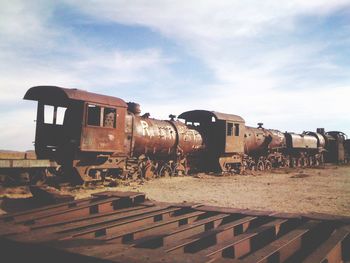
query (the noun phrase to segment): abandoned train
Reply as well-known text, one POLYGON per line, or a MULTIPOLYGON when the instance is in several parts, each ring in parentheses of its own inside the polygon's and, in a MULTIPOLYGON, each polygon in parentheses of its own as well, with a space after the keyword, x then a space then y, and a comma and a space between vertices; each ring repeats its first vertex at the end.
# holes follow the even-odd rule
POLYGON ((174 120, 175 116, 170 115, 170 120, 160 120, 149 118, 149 114, 140 115, 140 106, 136 103, 125 103, 122 99, 92 93, 76 89, 69 89, 52 86, 37 86, 28 90, 23 99, 38 101, 36 126, 35 149, 38 158, 54 160, 61 165, 65 175, 76 174, 80 180, 85 182, 98 181, 118 177, 149 177, 179 174, 186 174, 190 171, 204 171, 241 172, 247 169, 265 170, 274 167, 287 167, 317 165, 325 161, 338 162, 345 162, 348 158, 350 143, 345 134, 338 132, 324 132, 323 128, 316 131, 298 134, 263 128, 261 124, 256 128, 246 126, 243 118, 235 115, 203 110, 186 111, 178 116, 178 120, 174 120))

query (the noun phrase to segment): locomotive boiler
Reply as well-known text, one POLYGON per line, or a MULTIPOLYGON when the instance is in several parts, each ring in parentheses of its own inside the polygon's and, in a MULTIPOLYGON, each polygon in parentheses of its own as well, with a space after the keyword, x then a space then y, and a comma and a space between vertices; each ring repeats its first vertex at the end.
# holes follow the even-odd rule
POLYGON ((151 119, 148 113, 141 115, 140 105, 132 102, 127 103, 119 98, 92 93, 76 89, 69 89, 53 86, 37 86, 28 90, 23 99, 38 101, 36 125, 35 150, 38 158, 54 160, 61 166, 63 172, 66 176, 78 178, 80 182, 88 182, 119 178, 152 177, 182 174, 197 171, 242 172, 246 170, 267 170, 273 167, 290 167, 318 165, 324 161, 324 156, 335 151, 337 160, 346 160, 349 143, 345 135, 339 132, 326 133, 321 129, 316 132, 306 132, 298 134, 263 128, 261 122, 257 128, 246 126, 243 118, 237 115, 204 110, 194 110, 185 112, 179 115, 177 120, 170 114, 170 120, 151 119))
POLYGON ((140 116, 140 110, 138 105, 134 103, 127 104, 121 99, 88 92, 76 89, 68 89, 52 86, 40 86, 29 89, 23 99, 38 101, 36 125, 35 150, 39 158, 56 160, 62 167, 64 174, 69 175, 75 174, 85 182, 94 181, 117 176, 143 176, 147 177, 172 173, 187 173, 186 157, 196 153, 203 148, 203 141, 199 132, 186 126, 181 122, 173 120, 158 120, 150 118, 146 115, 140 116))

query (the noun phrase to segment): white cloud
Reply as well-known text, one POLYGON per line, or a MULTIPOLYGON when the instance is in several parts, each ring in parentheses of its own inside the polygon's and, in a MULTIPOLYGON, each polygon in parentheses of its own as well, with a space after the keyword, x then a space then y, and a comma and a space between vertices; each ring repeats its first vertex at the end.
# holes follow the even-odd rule
POLYGON ((5 111, 0 111, 0 122, 2 129, 0 136, 0 149, 21 150, 33 149, 33 143, 35 136, 35 124, 34 120, 36 119, 36 103, 20 101, 5 111), (24 107, 23 109, 19 108, 19 106, 24 107))
MULTIPOLYGON (((157 49, 145 49, 137 51, 127 51, 115 50, 108 52, 101 51, 92 53, 88 52, 72 65, 74 71, 80 76, 89 75, 99 75, 89 80, 100 86, 108 86, 112 85, 116 86, 123 83, 137 83, 149 78, 150 71, 161 71, 167 64, 172 63, 172 59, 164 57, 161 51, 157 49)), ((88 86, 94 86, 90 83, 83 83, 88 86)))
POLYGON ((219 80, 226 81, 226 76, 222 76, 222 72, 229 71, 231 67, 242 68, 247 67, 263 75, 269 67, 280 68, 287 67, 300 61, 304 63, 310 61, 310 54, 318 55, 328 44, 320 42, 304 43, 300 41, 292 41, 284 43, 279 43, 278 35, 283 33, 286 38, 296 30, 300 30, 297 23, 299 17, 308 15, 317 16, 325 16, 334 11, 350 5, 350 0, 327 1, 323 0, 313 1, 290 1, 286 2, 274 0, 264 1, 214 1, 210 0, 190 1, 114 1, 110 0, 94 1, 77 1, 66 1, 80 10, 98 19, 131 25, 137 25, 146 26, 158 31, 182 44, 185 49, 202 59, 216 73, 219 80))
MULTIPOLYGON (((202 61, 216 79, 200 87, 193 87, 190 81, 174 79, 173 73, 168 66, 177 59, 173 53, 170 58, 164 51, 151 47, 135 51, 116 49, 103 50, 91 47, 68 29, 57 23, 56 10, 58 3, 41 0, 32 2, 17 0, 0 3, 0 104, 12 105, 19 100, 30 86, 48 84, 79 88, 100 92, 109 87, 108 95, 122 96, 119 87, 129 83, 135 86, 149 84, 147 89, 122 93, 132 100, 136 93, 144 111, 150 111, 153 116, 166 118, 169 113, 178 113, 195 108, 209 109, 242 115, 250 125, 263 120, 267 127, 295 130, 301 130, 326 124, 350 133, 349 118, 344 114, 346 99, 350 94, 350 80, 349 65, 340 65, 333 56, 335 44, 343 45, 349 41, 350 26, 345 24, 338 38, 326 38, 304 39, 297 34, 304 30, 300 18, 313 16, 316 23, 336 11, 350 7, 350 1, 342 0, 281 1, 273 0, 261 1, 207 0, 187 1, 183 0, 173 1, 162 0, 144 1, 87 0, 65 1, 66 5, 61 11, 70 7, 93 18, 90 22, 108 22, 147 27, 174 41, 191 55, 202 61), (153 104, 152 96, 160 103, 165 105, 153 104)), ((27 130, 34 130, 28 123, 20 129, 11 118, 16 115, 13 108, 10 113, 1 112, 0 125, 9 127, 8 131, 16 130, 15 134, 29 141, 27 130)), ((6 133, 0 140, 14 142, 10 133, 6 133)), ((29 144, 20 143, 11 148, 22 148, 29 144)), ((22 109, 31 110, 26 103, 22 109)))
POLYGON ((1 1, 0 6, 0 39, 1 37, 0 45, 14 48, 15 47, 21 47, 21 45, 25 45, 28 47, 44 46, 44 45, 48 46, 52 44, 51 41, 53 37, 57 36, 57 31, 52 28, 49 20, 52 15, 53 10, 53 5, 51 1, 37 0, 32 1, 15 0, 11 1, 1 1))
POLYGON ((154 48, 140 49, 134 52, 113 48, 108 50, 96 49, 87 45, 66 28, 54 23, 54 13, 56 6, 53 2, 41 1, 28 2, 17 0, 9 3, 2 1, 0 5, 0 99, 0 126, 7 129, 0 134, 0 148, 19 149, 23 150, 31 146, 34 139, 34 126, 26 117, 36 112, 34 107, 35 103, 28 103, 21 101, 28 88, 38 85, 52 85, 83 89, 98 92, 104 89, 112 87, 111 93, 117 96, 119 84, 134 84, 136 88, 144 80, 162 73, 167 76, 167 65, 175 61, 165 56, 161 50, 154 48))
MULTIPOLYGON (((288 128, 298 130, 310 120, 321 124, 333 122, 350 133, 349 127, 344 123, 349 118, 344 114, 346 102, 343 98, 350 95, 350 82, 349 65, 339 65, 334 56, 336 45, 345 43, 348 39, 349 27, 343 26, 344 33, 335 38, 313 38, 307 39, 307 35, 300 34, 308 24, 303 24, 301 18, 311 17, 316 30, 323 30, 316 24, 337 11, 345 12, 350 6, 349 0, 329 1, 324 0, 302 1, 280 1, 276 0, 260 1, 202 1, 119 1, 106 0, 96 2, 76 1, 71 5, 99 20, 120 23, 128 25, 139 25, 149 27, 174 40, 190 53, 203 61, 216 77, 216 83, 209 83, 193 102, 183 99, 192 106, 198 105, 206 108, 219 109, 226 112, 246 114, 247 121, 266 118, 273 121, 272 125, 284 123, 287 118, 291 124, 288 128)), ((177 106, 167 105, 174 110, 177 106)))
POLYGON ((268 26, 279 27, 290 26, 295 16, 311 14, 325 15, 348 4, 348 0, 339 0, 331 1, 323 0, 307 1, 297 0, 285 2, 276 0, 259 1, 255 0, 251 1, 227 0, 220 1, 206 0, 199 0, 189 1, 183 0, 173 1, 155 0, 151 1, 139 0, 133 1, 123 0, 117 1, 113 0, 91 1, 78 0, 66 2, 99 19, 134 25, 148 26, 160 31, 169 36, 200 42, 204 39, 226 39, 239 36, 247 36, 254 35, 262 31, 268 26))

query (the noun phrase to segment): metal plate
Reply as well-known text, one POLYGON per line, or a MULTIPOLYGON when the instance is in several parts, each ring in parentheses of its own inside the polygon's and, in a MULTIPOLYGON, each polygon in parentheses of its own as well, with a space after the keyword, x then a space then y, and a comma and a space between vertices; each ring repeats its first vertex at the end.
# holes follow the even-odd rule
POLYGON ((189 205, 160 203, 144 201, 143 194, 130 192, 105 192, 88 198, 0 217, 0 242, 3 257, 13 262, 24 260, 28 262, 75 262, 79 261, 90 262, 346 262, 350 260, 350 218, 341 217, 319 214, 296 214, 276 213, 269 211, 254 211, 243 209, 224 208, 194 204, 189 205))

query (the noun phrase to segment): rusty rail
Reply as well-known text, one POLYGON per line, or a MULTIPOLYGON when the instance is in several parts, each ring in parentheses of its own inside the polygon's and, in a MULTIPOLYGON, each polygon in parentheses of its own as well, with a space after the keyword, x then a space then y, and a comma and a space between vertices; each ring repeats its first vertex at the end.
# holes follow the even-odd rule
POLYGON ((197 204, 172 204, 147 201, 143 193, 123 192, 105 192, 94 195, 90 198, 72 201, 23 212, 0 216, 0 244, 2 256, 14 262, 21 261, 36 262, 82 262, 242 262, 350 262, 350 218, 319 214, 289 214, 216 207, 197 204))

